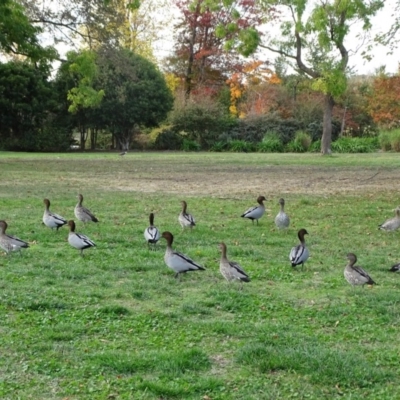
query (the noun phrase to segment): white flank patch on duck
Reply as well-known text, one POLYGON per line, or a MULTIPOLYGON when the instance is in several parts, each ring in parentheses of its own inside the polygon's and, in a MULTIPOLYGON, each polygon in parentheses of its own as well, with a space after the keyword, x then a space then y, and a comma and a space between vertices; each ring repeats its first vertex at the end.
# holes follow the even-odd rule
POLYGON ((280 210, 276 217, 275 218, 275 225, 280 229, 286 229, 288 228, 290 224, 290 220, 287 214, 286 214, 284 210, 285 202, 283 198, 281 198, 278 203, 280 206, 280 210))
POLYGON ((309 257, 309 252, 305 244, 305 242, 304 235, 309 233, 304 229, 300 229, 298 232, 298 237, 300 241, 300 244, 295 247, 292 248, 290 252, 289 257, 292 267, 296 267, 296 266, 300 265, 304 266, 304 264, 307 260, 309 257))
POLYGON ((187 213, 187 205, 186 201, 181 201, 182 209, 178 217, 178 220, 180 224, 183 229, 188 227, 192 229, 196 224, 195 225, 195 220, 193 216, 189 213, 187 213))
POLYGON ((379 229, 387 231, 393 231, 397 230, 400 226, 400 208, 398 207, 394 210, 395 212, 395 217, 392 218, 385 221, 383 224, 379 225, 379 229))
POLYGON ((59 228, 67 224, 67 220, 58 214, 54 213, 53 213, 49 210, 50 206, 50 202, 48 199, 44 199, 43 202, 45 205, 45 210, 43 216, 43 222, 45 225, 53 230, 55 228, 56 228, 57 232, 59 228))
POLYGON ((376 284, 369 275, 362 267, 353 265, 357 262, 357 256, 353 253, 348 253, 347 255, 348 263, 344 270, 344 276, 348 283, 350 283, 352 286, 368 284, 371 285, 376 284))
POLYGON ((167 266, 172 269, 176 273, 174 278, 177 278, 181 273, 185 273, 191 271, 201 270, 205 270, 205 268, 199 264, 195 262, 189 257, 181 253, 177 252, 172 249, 173 237, 172 233, 167 231, 162 233, 162 237, 167 240, 167 246, 166 251, 164 256, 164 260, 167 266))
POLYGON ((86 208, 82 205, 83 199, 83 198, 82 194, 78 194, 78 202, 76 206, 75 205, 74 213, 77 219, 84 223, 92 221, 93 222, 99 222, 98 220, 90 210, 86 208))
POLYGON ((6 232, 8 225, 5 220, 1 220, 0 223, 0 248, 1 248, 7 253, 9 253, 13 251, 18 251, 20 252, 22 248, 27 248, 30 246, 27 242, 20 239, 18 237, 7 234, 6 232))
POLYGON ((245 211, 241 216, 241 217, 250 219, 254 225, 254 220, 256 220, 258 226, 258 220, 264 215, 265 211, 265 207, 262 201, 266 201, 266 199, 264 196, 260 196, 257 198, 258 206, 254 206, 245 211))
POLYGON ((158 241, 161 237, 160 231, 154 226, 154 214, 150 212, 149 219, 149 227, 146 228, 144 232, 144 236, 149 246, 151 244, 154 246, 158 241))
POLYGON ((75 223, 73 220, 69 220, 68 223, 70 230, 68 237, 68 243, 73 247, 79 250, 80 250, 82 257, 83 255, 83 250, 88 248, 95 247, 96 245, 89 237, 83 234, 75 232, 75 223))

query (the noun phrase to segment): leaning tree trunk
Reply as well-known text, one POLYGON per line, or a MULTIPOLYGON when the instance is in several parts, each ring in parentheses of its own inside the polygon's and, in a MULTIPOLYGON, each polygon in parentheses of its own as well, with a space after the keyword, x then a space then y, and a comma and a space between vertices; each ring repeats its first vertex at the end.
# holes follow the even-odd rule
POLYGON ((321 153, 324 155, 331 154, 332 129, 332 115, 334 104, 334 100, 331 94, 326 94, 325 97, 325 103, 323 121, 323 130, 321 142, 321 153))

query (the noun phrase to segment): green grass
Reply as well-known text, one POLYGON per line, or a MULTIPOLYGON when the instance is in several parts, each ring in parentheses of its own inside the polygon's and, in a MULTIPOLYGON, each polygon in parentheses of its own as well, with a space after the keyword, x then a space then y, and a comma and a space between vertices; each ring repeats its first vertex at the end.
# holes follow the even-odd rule
POLYGON ((0 374, 0 398, 5 399, 244 399, 299 399, 366 398, 393 399, 398 397, 400 378, 398 331, 400 327, 400 276, 388 272, 389 267, 400 260, 399 246, 400 232, 387 233, 377 230, 378 225, 393 215, 392 209, 398 205, 400 159, 395 153, 343 154, 327 157, 311 154, 167 153, 128 153, 123 159, 114 154, 36 154, 0 153, 0 218, 9 222, 8 232, 30 242, 31 247, 21 254, 0 255, 0 374), (77 225, 77 231, 86 234, 98 244, 95 249, 86 250, 84 258, 67 244, 67 228, 54 232, 42 225, 43 197, 51 200, 51 210, 71 219, 78 192, 84 195, 84 203, 100 220, 99 224, 77 225), (143 236, 151 210, 155 212, 155 224, 162 230, 170 230, 175 236, 174 247, 206 266, 207 270, 185 274, 177 281, 162 260, 166 242, 160 241, 155 252, 147 249, 143 236), (228 258, 240 263, 252 279, 242 290, 225 282, 218 270, 218 244, 222 240, 228 245, 228 258), (345 255, 351 251, 358 255, 359 262, 379 285, 352 289, 343 278, 345 255), (303 227, 308 230, 307 242, 311 256, 304 271, 292 269, 288 261, 289 249, 297 243, 296 231, 303 227), (257 226, 239 217, 262 194, 266 195, 268 211, 257 226), (193 232, 181 232, 177 218, 183 198, 188 201, 188 211, 194 214, 198 223, 193 232), (284 197, 291 224, 288 232, 277 231, 273 223, 279 197, 284 197))

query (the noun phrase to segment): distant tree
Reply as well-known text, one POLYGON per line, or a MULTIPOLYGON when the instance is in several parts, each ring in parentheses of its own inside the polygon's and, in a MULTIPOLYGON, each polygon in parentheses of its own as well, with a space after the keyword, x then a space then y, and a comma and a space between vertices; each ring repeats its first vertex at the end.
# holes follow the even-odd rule
POLYGON ((181 13, 181 19, 175 26, 176 36, 174 54, 167 59, 169 69, 182 79, 186 100, 190 98, 192 91, 205 88, 216 93, 225 85, 225 81, 233 73, 238 72, 241 68, 243 60, 236 52, 225 50, 223 39, 217 35, 218 27, 232 24, 237 22, 244 28, 261 23, 257 13, 256 2, 240 0, 235 2, 242 7, 242 18, 238 22, 231 14, 217 8, 207 7, 207 0, 176 0, 175 2, 181 13))
MULTIPOLYGON (((296 69, 309 76, 313 81, 313 88, 324 94, 325 102, 321 148, 323 154, 330 154, 330 149, 332 130, 332 114, 336 96, 340 96, 346 89, 347 69, 349 58, 349 51, 346 43, 351 26, 357 22, 362 23, 363 31, 368 31, 371 27, 370 19, 384 5, 382 0, 371 0, 367 1, 353 0, 342 1, 336 0, 326 0, 319 2, 308 0, 289 0, 285 1, 267 0, 262 0, 258 3, 264 8, 264 20, 268 23, 267 14, 274 10, 283 14, 277 14, 280 22, 279 27, 268 24, 272 34, 274 27, 279 35, 264 34, 251 26, 227 41, 229 48, 236 48, 243 54, 250 54, 260 48, 266 49, 285 57, 286 61, 291 61, 296 69)), ((240 15, 240 8, 235 8, 231 11, 233 0, 208 0, 208 4, 240 15)), ((222 29, 221 34, 226 35, 222 29)))
POLYGON ((172 108, 173 98, 162 74, 154 64, 142 57, 124 49, 113 49, 105 47, 99 50, 96 63, 99 69, 99 74, 96 84, 98 88, 104 89, 105 94, 99 108, 109 130, 117 139, 121 148, 128 149, 135 134, 139 132, 141 127, 155 127, 166 118, 167 114, 172 108))
POLYGON ((368 97, 369 103, 369 108, 374 121, 379 124, 391 128, 400 126, 400 74, 393 76, 387 76, 383 75, 375 77, 372 86, 372 91, 368 97))
POLYGON ((52 85, 43 71, 25 62, 10 62, 5 64, 0 64, 0 142, 3 149, 36 151, 45 150, 65 150, 69 142, 69 134, 64 130, 53 131, 49 128, 57 109, 57 105, 52 85))

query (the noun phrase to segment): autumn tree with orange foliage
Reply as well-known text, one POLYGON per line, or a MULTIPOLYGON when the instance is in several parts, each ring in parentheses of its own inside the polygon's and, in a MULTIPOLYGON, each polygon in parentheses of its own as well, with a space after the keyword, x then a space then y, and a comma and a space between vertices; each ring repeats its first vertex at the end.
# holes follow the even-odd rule
POLYGON ((244 65, 241 72, 233 74, 227 82, 230 88, 231 100, 230 112, 242 118, 249 114, 258 115, 269 113, 274 110, 277 106, 276 102, 277 96, 281 82, 280 78, 269 68, 265 65, 264 61, 254 60, 244 65))
POLYGON ((393 76, 380 76, 376 77, 373 83, 372 93, 369 97, 369 109, 373 119, 377 124, 391 128, 392 127, 398 127, 400 124, 400 74, 393 76))
MULTIPOLYGON (((216 29, 220 24, 229 25, 237 22, 231 14, 219 9, 208 7, 206 0, 174 0, 181 13, 180 21, 175 25, 176 36, 174 54, 167 59, 168 70, 180 78, 185 93, 186 101, 190 98, 192 94, 197 92, 201 93, 216 94, 221 90, 229 76, 236 72, 240 72, 244 61, 236 52, 224 49, 224 39, 217 36, 216 29)), ((260 25, 260 21, 256 0, 234 0, 235 4, 244 12, 239 22, 243 28, 260 25)))

